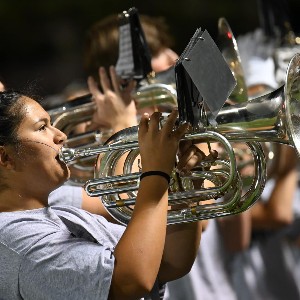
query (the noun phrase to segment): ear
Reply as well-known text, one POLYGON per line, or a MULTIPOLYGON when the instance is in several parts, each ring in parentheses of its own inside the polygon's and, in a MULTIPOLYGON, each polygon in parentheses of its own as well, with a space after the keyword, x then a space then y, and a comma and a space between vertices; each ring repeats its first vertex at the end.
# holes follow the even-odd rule
POLYGON ((7 168, 5 169, 10 170, 14 169, 15 164, 14 163, 13 157, 11 152, 10 149, 5 146, 0 146, 0 168, 7 168))

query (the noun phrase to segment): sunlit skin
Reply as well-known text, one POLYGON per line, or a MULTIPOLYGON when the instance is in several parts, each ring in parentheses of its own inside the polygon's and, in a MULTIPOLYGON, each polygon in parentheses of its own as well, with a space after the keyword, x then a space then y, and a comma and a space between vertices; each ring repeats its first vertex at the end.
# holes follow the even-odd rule
POLYGON ((9 205, 16 210, 33 209, 47 206, 48 196, 50 192, 64 183, 69 177, 69 169, 65 164, 58 160, 58 154, 66 138, 65 134, 51 125, 48 113, 35 101, 23 96, 25 116, 20 125, 17 132, 18 139, 20 142, 16 147, 12 145, 1 147, 1 167, 9 169, 4 179, 8 187, 0 195, 0 211, 10 211, 9 205), (6 198, 12 199, 7 205, 7 201, 1 201, 6 198))
POLYGON ((161 72, 166 70, 175 64, 177 59, 179 58, 177 54, 173 50, 169 48, 165 48, 165 49, 161 51, 158 55, 152 58, 151 63, 152 68, 154 72, 161 72))
POLYGON ((0 80, 0 92, 5 90, 5 88, 2 82, 0 80))

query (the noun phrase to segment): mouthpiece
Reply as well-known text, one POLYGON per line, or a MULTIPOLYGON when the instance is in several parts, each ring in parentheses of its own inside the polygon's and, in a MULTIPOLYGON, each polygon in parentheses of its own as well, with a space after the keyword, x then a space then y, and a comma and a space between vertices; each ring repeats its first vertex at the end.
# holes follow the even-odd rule
POLYGON ((62 147, 60 150, 59 155, 59 159, 63 162, 67 164, 68 163, 74 159, 75 155, 75 150, 71 148, 66 148, 62 147))

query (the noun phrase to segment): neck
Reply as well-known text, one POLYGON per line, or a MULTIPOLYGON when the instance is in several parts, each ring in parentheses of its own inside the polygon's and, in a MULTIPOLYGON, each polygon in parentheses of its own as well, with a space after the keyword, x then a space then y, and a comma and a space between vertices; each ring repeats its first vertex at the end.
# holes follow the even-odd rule
POLYGON ((47 206, 48 196, 41 197, 29 196, 24 193, 21 193, 15 190, 10 189, 6 189, 0 192, 0 212, 16 211, 25 210, 30 210, 35 209, 42 208, 47 206))

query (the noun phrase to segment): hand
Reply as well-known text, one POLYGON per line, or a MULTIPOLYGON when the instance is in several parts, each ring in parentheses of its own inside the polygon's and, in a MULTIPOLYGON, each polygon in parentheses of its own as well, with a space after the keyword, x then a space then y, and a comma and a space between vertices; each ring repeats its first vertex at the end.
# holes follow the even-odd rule
POLYGON ((111 79, 109 79, 107 73, 103 67, 99 68, 100 85, 102 89, 102 93, 99 89, 95 80, 91 77, 88 78, 88 84, 89 88, 97 107, 92 119, 92 124, 89 126, 88 130, 103 129, 111 129, 114 133, 125 128, 137 125, 136 110, 135 103, 131 97, 131 93, 135 86, 135 82, 131 80, 124 89, 121 89, 121 82, 116 73, 115 69, 112 65, 109 70, 111 79))
POLYGON ((178 128, 173 130, 178 114, 178 110, 174 110, 169 116, 162 129, 159 129, 159 121, 161 113, 157 112, 153 113, 150 119, 148 114, 144 114, 141 119, 139 127, 139 133, 138 138, 141 157, 142 168, 143 172, 150 171, 162 171, 170 175, 175 165, 176 152, 177 153, 179 142, 186 132, 188 128, 188 124, 181 124, 178 128))
POLYGON ((202 161, 205 160, 215 160, 218 156, 218 152, 214 150, 211 150, 209 154, 206 156, 204 152, 199 149, 198 146, 194 145, 192 140, 189 140, 185 141, 181 141, 179 145, 178 161, 177 168, 178 171, 184 173, 188 173, 202 161))

